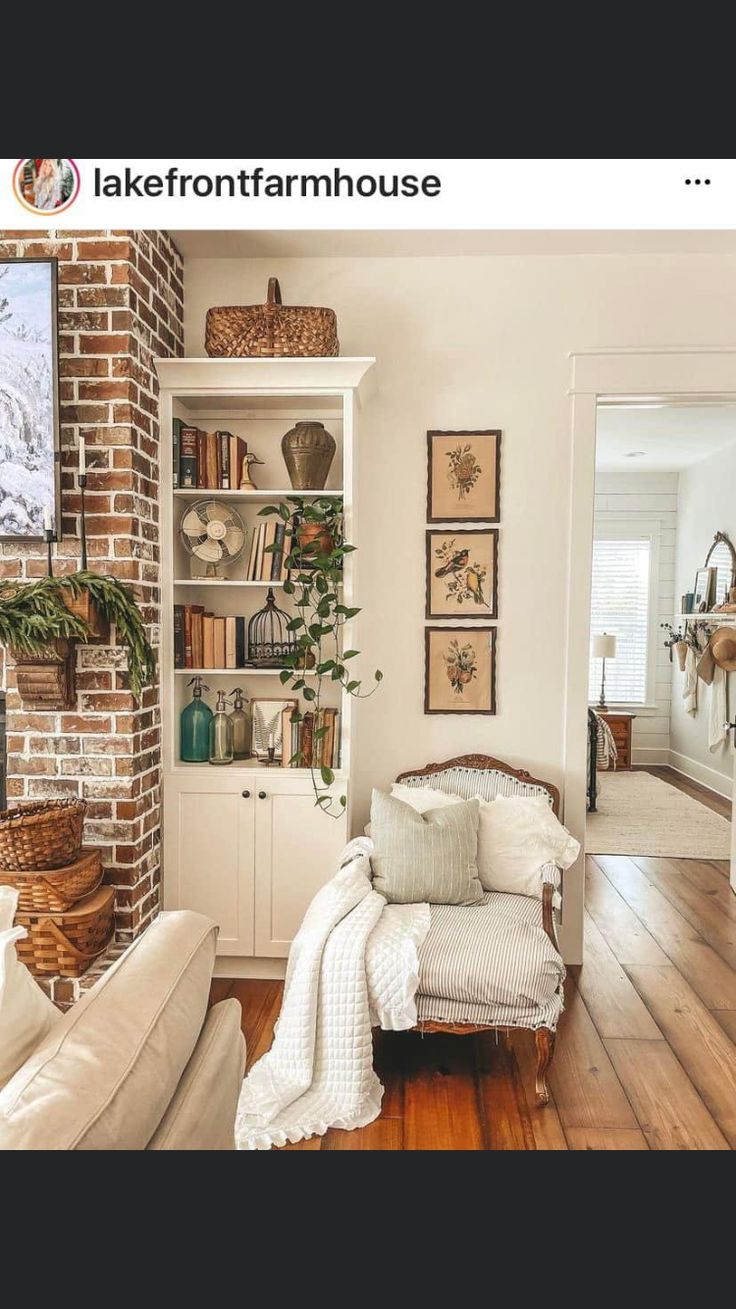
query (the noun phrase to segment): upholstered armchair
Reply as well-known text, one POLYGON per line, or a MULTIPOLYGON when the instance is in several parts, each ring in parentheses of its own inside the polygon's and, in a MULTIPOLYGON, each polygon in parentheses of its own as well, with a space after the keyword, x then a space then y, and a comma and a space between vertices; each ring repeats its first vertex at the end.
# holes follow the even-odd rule
MULTIPOLYGON (((547 1074, 553 1057, 556 1027, 563 1005, 564 967, 559 953, 555 928, 556 906, 561 904, 562 873, 554 863, 542 868, 541 899, 488 891, 478 905, 432 905, 430 929, 419 954, 418 1029, 424 1032, 447 1032, 462 1035, 491 1030, 508 1032, 524 1028, 534 1033, 537 1054, 536 1093, 541 1105, 549 1101, 547 1074)), ((486 755, 468 755, 401 774, 396 781, 412 787, 429 786, 466 799, 477 797, 487 800, 509 795, 544 796, 557 816, 560 795, 553 785, 486 755)))

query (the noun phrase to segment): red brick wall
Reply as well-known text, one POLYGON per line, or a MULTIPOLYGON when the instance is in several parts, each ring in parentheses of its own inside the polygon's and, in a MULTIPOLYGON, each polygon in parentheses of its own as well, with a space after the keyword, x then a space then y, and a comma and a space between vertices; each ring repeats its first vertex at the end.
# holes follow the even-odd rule
MULTIPOLYGON (((75 475, 79 435, 85 434, 88 480, 86 495, 89 567, 130 582, 140 603, 153 645, 158 645, 159 600, 158 427, 157 383, 152 357, 183 354, 183 286, 181 257, 166 232, 0 231, 0 256, 56 256, 59 260, 59 350, 62 506, 62 538, 55 548, 55 573, 71 572, 79 567, 79 499, 75 475)), ((27 713, 20 704, 12 666, 5 668, 8 716, 8 799, 83 795, 89 803, 85 840, 103 846, 107 881, 115 886, 117 940, 129 941, 142 930, 158 907, 160 870, 160 702, 158 688, 148 689, 139 705, 129 693, 124 651, 110 646, 78 646, 76 708, 60 713, 27 713)), ((0 543, 0 578, 33 578, 46 573, 45 547, 0 543)))

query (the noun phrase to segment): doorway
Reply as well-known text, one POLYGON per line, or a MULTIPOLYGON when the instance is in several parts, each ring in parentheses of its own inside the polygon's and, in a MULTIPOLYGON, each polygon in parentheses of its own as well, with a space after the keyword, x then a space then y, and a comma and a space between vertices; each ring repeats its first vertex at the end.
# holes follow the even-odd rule
MULTIPOLYGON (((736 347, 703 347, 691 350, 674 347, 656 349, 604 349, 575 353, 571 356, 572 442, 572 489, 569 532, 570 584, 567 617, 567 677, 565 711, 565 823, 585 845, 586 834, 588 770, 588 709, 590 680, 591 582, 593 559, 596 434, 599 406, 632 404, 708 406, 714 404, 733 406, 736 401, 736 347)), ((583 961, 583 933, 585 886, 585 861, 582 855, 576 866, 566 874, 561 941, 567 963, 575 964, 583 961)), ((731 856, 729 862, 731 887, 736 887, 732 826, 731 856)), ((720 881, 728 893, 728 879, 720 881)))
POLYGON ((730 488, 736 483, 736 407, 726 402, 598 401, 592 562, 588 729, 586 851, 597 859, 624 857, 655 878, 679 869, 683 859, 707 864, 727 879, 729 871, 734 758, 728 703, 736 693, 729 665, 735 669, 736 641, 736 510, 730 488))

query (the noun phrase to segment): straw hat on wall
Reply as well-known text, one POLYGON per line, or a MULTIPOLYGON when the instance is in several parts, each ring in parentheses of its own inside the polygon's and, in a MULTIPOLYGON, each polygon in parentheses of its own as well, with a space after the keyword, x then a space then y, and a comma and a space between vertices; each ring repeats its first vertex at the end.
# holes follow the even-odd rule
POLYGON ((710 646, 713 658, 718 665, 726 671, 736 671, 736 627, 721 627, 711 637, 710 646))

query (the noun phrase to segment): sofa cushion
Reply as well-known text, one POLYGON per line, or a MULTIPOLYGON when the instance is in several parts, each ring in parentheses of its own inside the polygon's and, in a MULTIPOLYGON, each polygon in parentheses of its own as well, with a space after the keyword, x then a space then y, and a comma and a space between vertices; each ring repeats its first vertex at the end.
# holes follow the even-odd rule
POLYGON ((480 899, 483 894, 477 871, 477 838, 479 802, 475 799, 428 810, 423 814, 390 795, 373 790, 371 810, 371 832, 374 848, 371 857, 374 888, 390 902, 405 903, 469 904, 480 899))
POLYGON ((216 924, 200 914, 182 911, 162 915, 60 1022, 0 1093, 0 1149, 47 1149, 136 1150, 145 1148, 162 1120, 198 1039, 206 1012, 216 944, 216 924))
MULTIPOLYGON (((522 1010, 527 1013, 544 1008, 560 990, 565 973, 562 959, 542 927, 542 904, 537 900, 510 894, 486 893, 481 904, 470 906, 432 905, 429 931, 419 951, 419 994, 470 1006, 491 1006, 500 1012, 522 1010)), ((468 1017, 465 1021, 482 1021, 468 1017)))
POLYGON ((242 1010, 236 999, 226 999, 211 1008, 199 1039, 171 1102, 148 1148, 154 1150, 235 1150, 234 1127, 237 1105, 242 1085, 245 1061, 245 1042, 241 1028, 242 1010))
POLYGON ((541 898, 544 879, 542 873, 544 866, 553 862, 563 869, 568 868, 579 855, 580 845, 559 821, 545 797, 517 796, 500 796, 489 802, 480 798, 478 841, 478 867, 480 880, 485 890, 510 893, 541 898))

